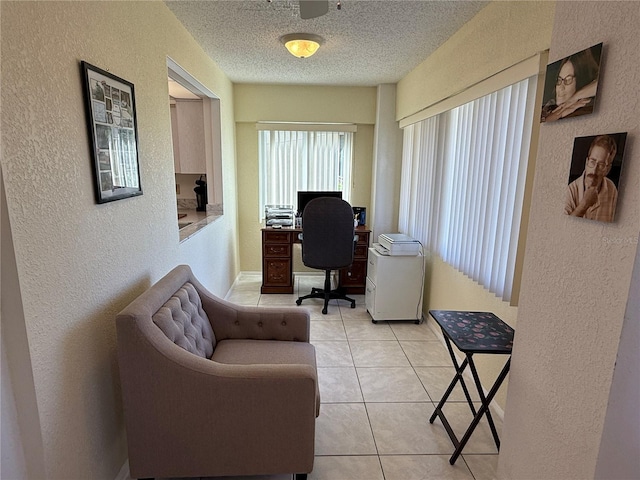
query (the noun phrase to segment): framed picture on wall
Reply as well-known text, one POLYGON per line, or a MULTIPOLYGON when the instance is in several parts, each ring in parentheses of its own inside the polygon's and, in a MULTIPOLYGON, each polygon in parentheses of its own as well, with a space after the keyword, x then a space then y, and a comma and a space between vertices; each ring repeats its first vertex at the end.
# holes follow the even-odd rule
POLYGON ((569 177, 564 202, 564 210, 565 214, 603 222, 613 222, 617 206, 619 184, 627 133, 606 134, 575 138, 569 177))
POLYGON ((597 92, 601 57, 603 44, 601 43, 576 53, 548 65, 546 73, 541 118, 541 122, 550 122, 566 118, 589 114, 593 112, 597 92))
POLYGON ((82 61, 81 66, 84 84, 84 92, 87 122, 94 170, 94 183, 97 203, 104 203, 134 196, 142 195, 138 157, 138 140, 134 90, 133 84, 106 71, 82 61))

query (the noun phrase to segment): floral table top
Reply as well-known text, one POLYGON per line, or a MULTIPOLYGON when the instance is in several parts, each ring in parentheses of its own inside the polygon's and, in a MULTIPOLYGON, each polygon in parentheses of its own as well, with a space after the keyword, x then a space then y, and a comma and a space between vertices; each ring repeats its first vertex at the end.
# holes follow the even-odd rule
POLYGON ((443 332, 463 353, 481 353, 510 354, 513 344, 514 330, 491 312, 452 311, 442 310, 429 310, 430 314, 442 328, 443 332))

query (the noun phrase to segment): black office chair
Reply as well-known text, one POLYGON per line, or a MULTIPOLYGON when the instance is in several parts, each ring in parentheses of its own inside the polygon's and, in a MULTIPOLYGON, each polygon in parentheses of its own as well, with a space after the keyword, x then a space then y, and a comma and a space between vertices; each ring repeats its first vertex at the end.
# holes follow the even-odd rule
POLYGON ((331 271, 347 267, 353 263, 355 244, 358 238, 354 234, 354 217, 352 207, 343 199, 328 197, 320 197, 309 202, 303 211, 302 226, 302 258, 304 265, 313 268, 325 270, 325 276, 324 289, 313 288, 310 294, 298 298, 295 303, 300 306, 302 301, 309 298, 323 298, 324 302, 323 314, 327 314, 327 305, 331 299, 342 299, 351 302, 351 308, 355 308, 355 300, 347 297, 342 289, 331 290, 331 271))

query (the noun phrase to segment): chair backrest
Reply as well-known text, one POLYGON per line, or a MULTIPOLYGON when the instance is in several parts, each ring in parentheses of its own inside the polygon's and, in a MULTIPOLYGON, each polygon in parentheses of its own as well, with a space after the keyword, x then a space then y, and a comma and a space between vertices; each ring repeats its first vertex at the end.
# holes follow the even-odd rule
POLYGON ((215 336, 209 320, 203 309, 200 297, 196 289, 191 283, 187 282, 151 317, 153 321, 172 342, 189 352, 204 358, 211 358, 216 344, 215 336))
POLYGON ((302 250, 303 263, 308 267, 326 270, 330 270, 348 267, 353 263, 354 247, 354 217, 352 208, 349 203, 341 199, 329 197, 320 197, 309 202, 304 210, 302 224, 303 231, 302 250))
POLYGON ((165 337, 188 352, 204 358, 210 358, 216 345, 216 338, 209 318, 204 310, 199 292, 203 288, 194 276, 189 266, 179 265, 139 296, 117 315, 116 321, 118 333, 119 355, 131 355, 132 359, 123 361, 126 365, 129 361, 140 361, 136 354, 137 342, 143 337, 162 341, 159 337, 165 337))

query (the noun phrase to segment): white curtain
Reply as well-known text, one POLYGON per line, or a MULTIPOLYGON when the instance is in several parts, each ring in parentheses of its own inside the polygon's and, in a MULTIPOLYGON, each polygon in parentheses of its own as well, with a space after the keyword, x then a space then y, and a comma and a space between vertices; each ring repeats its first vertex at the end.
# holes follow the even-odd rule
POLYGON ((505 300, 510 300, 512 290, 525 180, 534 110, 535 88, 535 76, 444 113, 405 127, 404 132, 400 214, 399 227, 401 231, 421 240, 429 249, 437 253, 447 262, 505 300))
POLYGON ((260 214, 263 219, 265 205, 297 205, 297 191, 342 191, 343 199, 350 202, 353 143, 353 133, 349 132, 262 130, 259 133, 260 214))

